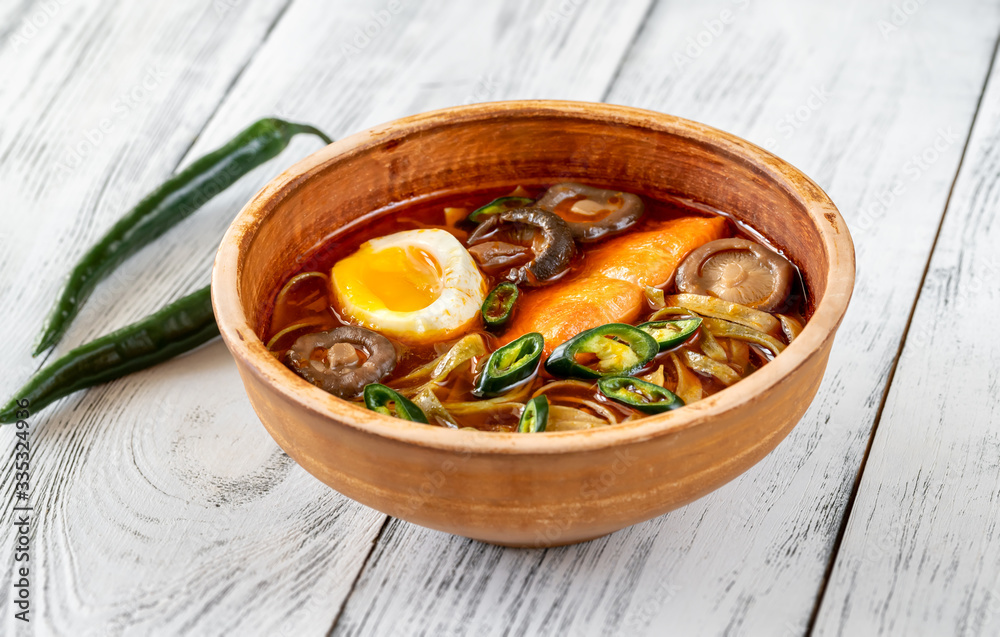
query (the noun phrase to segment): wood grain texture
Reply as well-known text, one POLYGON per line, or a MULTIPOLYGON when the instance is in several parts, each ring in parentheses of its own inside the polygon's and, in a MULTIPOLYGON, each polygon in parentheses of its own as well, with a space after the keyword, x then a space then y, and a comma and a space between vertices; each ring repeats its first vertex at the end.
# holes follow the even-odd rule
MULTIPOLYGON (((0 325, 12 340, 0 378, 0 393, 11 393, 37 365, 28 358, 30 341, 69 266, 119 215, 174 168, 215 147, 258 116, 275 115, 314 122, 336 136, 409 113, 463 101, 546 96, 596 100, 602 96, 648 6, 647 0, 611 3, 563 16, 558 2, 498 1, 467 4, 309 1, 258 3, 229 2, 117 5, 96 1, 68 4, 21 50, 0 52, 7 82, 0 86, 0 104, 9 112, 0 125, 0 163, 8 204, 4 213, 5 251, 0 252, 0 325), (145 65, 159 62, 172 71, 123 117, 54 185, 54 168, 144 76, 145 65), (356 52, 340 46, 380 18, 390 5, 402 7, 356 52)), ((280 453, 251 412, 229 356, 218 342, 172 363, 70 398, 34 419, 33 503, 38 511, 32 558, 38 574, 33 587, 38 634, 322 634, 329 631, 385 517, 328 490, 280 453)), ((207 281, 216 246, 234 213, 264 182, 292 160, 316 148, 316 140, 298 139, 282 157, 259 169, 152 247, 132 259, 91 298, 59 351, 135 319, 207 281)), ((14 499, 10 458, 5 455, 2 488, 6 520, 14 499)), ((12 430, 2 431, 0 442, 13 449, 12 430)), ((0 593, 0 604, 10 609, 10 587, 0 593)), ((3 633, 19 629, 5 613, 3 633)))
POLYGON ((1000 342, 990 327, 1000 311, 1000 231, 996 212, 1000 204, 1000 67, 995 63, 927 274, 846 531, 818 617, 816 635, 994 635, 1000 632, 1000 439, 1000 411, 996 397, 1000 388, 1000 342))
POLYGON ((879 21, 891 23, 894 3, 860 1, 823 5, 776 1, 657 4, 608 95, 609 101, 658 109, 715 125, 773 149, 814 178, 829 192, 847 218, 858 248, 858 286, 819 395, 801 424, 775 452, 738 480, 684 509, 586 545, 541 551, 510 551, 477 544, 393 521, 385 532, 335 630, 335 634, 579 634, 747 634, 796 635, 806 633, 846 507, 959 160, 998 31, 997 2, 963 2, 961 6, 925 4, 901 26, 883 37, 879 21), (936 145, 933 161, 911 161, 936 145))
MULTIPOLYGON (((29 359, 30 344, 66 273, 80 254, 138 199, 172 172, 284 7, 283 0, 214 8, 210 3, 168 3, 155 8, 136 3, 74 2, 25 3, 4 43, 0 58, 4 81, 0 87, 0 186, 5 194, 0 259, 0 327, 5 335, 5 364, 0 374, 0 394, 9 395, 41 362, 29 359)), ((197 607, 226 603, 221 593, 233 585, 248 599, 271 574, 265 567, 252 573, 245 557, 277 540, 264 537, 238 545, 226 536, 245 532, 244 520, 227 515, 255 502, 266 519, 281 507, 259 501, 282 496, 268 484, 268 474, 285 475, 288 464, 271 449, 204 469, 206 451, 234 436, 225 430, 254 421, 240 402, 215 412, 198 403, 194 389, 207 386, 227 357, 218 345, 155 372, 64 401, 63 408, 33 419, 32 503, 36 508, 31 554, 33 605, 32 623, 26 627, 5 611, 0 632, 9 634, 29 628, 32 634, 121 634, 132 624, 142 633, 157 622, 197 625, 197 607), (190 598, 204 563, 216 564, 217 579, 190 598), (237 570, 248 574, 238 585, 220 574, 237 570), (179 380, 168 392, 151 378, 179 380), (185 473, 169 476, 169 466, 185 473)), ((154 251, 130 262, 95 294, 58 352, 140 317, 208 279, 208 274, 158 261, 154 251)), ((11 454, 3 453, 4 520, 14 503, 11 454)), ((11 587, 3 587, 0 605, 11 609, 11 587)), ((12 429, 2 431, 3 448, 13 450, 12 429)), ((4 581, 11 582, 14 561, 4 560, 4 581)), ((13 535, 4 533, 3 546, 7 555, 13 535)))

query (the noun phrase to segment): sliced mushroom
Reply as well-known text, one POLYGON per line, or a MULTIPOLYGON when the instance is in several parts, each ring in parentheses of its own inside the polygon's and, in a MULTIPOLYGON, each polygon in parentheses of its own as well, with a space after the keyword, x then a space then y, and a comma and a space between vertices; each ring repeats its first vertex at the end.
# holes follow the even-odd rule
POLYGON ((718 240, 707 243, 694 250, 680 265, 676 274, 676 287, 684 293, 714 296, 730 302, 738 303, 762 311, 772 311, 780 307, 789 294, 794 276, 794 268, 790 262, 780 255, 762 245, 743 239, 732 238, 718 240))
POLYGON ((516 283, 535 285, 559 274, 566 268, 575 252, 575 246, 571 232, 565 221, 552 212, 533 207, 515 209, 494 214, 478 226, 469 238, 470 250, 473 254, 486 255, 495 247, 497 253, 511 255, 514 251, 510 246, 530 247, 532 258, 525 264, 510 269, 505 278, 516 283), (498 245, 477 249, 476 244, 494 243, 498 245))
POLYGON ((627 229, 641 217, 644 211, 644 205, 641 199, 635 194, 614 190, 603 189, 572 182, 553 185, 537 202, 536 206, 555 213, 566 221, 574 237, 583 242, 589 242, 627 229))
POLYGON ((499 241, 485 241, 469 247, 469 252, 483 271, 492 276, 507 269, 523 265, 530 261, 533 255, 530 247, 499 241))
POLYGON ((356 397, 370 383, 378 382, 391 373, 396 364, 396 352, 391 342, 385 337, 368 329, 352 326, 342 326, 329 331, 312 333, 299 337, 288 352, 288 358, 294 371, 311 383, 338 397, 347 399, 356 397))

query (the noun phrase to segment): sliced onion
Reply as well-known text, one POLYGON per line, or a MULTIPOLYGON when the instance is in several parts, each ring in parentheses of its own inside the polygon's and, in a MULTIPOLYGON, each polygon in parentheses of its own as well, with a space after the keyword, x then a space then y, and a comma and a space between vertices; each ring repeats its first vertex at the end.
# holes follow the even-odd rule
POLYGON ((426 388, 416 395, 412 400, 425 414, 430 422, 432 418, 450 427, 457 428, 459 427, 458 423, 440 401, 430 388, 426 388))
MULTIPOLYGON (((421 381, 426 380, 425 385, 434 382, 439 382, 463 363, 472 359, 486 354, 485 342, 480 334, 474 333, 465 336, 451 347, 447 352, 427 363, 413 370, 405 376, 394 381, 392 385, 405 386, 421 381)), ((412 388, 416 393, 425 388, 424 386, 412 388)))
POLYGON ((583 397, 575 396, 559 396, 551 400, 554 405, 556 400, 561 402, 582 405, 592 410, 594 414, 606 420, 608 424, 614 424, 618 422, 618 417, 608 408, 592 400, 583 397))
POLYGON ((703 389, 701 381, 699 377, 684 365, 675 353, 671 352, 669 356, 675 368, 678 380, 675 392, 686 405, 702 399, 703 394, 703 389))
POLYGON ((803 325, 793 317, 781 314, 776 314, 781 324, 782 329, 789 343, 793 342, 799 335, 803 329, 803 325))
POLYGON ((661 387, 665 387, 665 380, 664 369, 661 364, 655 371, 640 377, 640 379, 657 385, 661 387))
POLYGON ((665 299, 668 306, 681 307, 703 316, 724 319, 770 334, 777 334, 780 327, 780 321, 770 314, 746 306, 709 296, 690 294, 679 294, 670 296, 665 299))
POLYGON ((618 422, 618 417, 608 408, 594 401, 581 398, 578 398, 579 402, 593 411, 597 415, 607 420, 609 424, 614 424, 618 422))
POLYGON ((661 320, 671 320, 680 317, 693 317, 697 316, 695 313, 681 307, 665 307, 655 312, 649 319, 649 322, 661 320))
POLYGON ((647 301, 652 308, 656 310, 661 310, 666 306, 664 292, 662 289, 646 286, 644 289, 644 294, 647 301))
POLYGON ((737 369, 738 373, 744 376, 747 374, 750 368, 750 350, 746 341, 735 339, 729 339, 728 342, 731 355, 730 360, 730 365, 737 369))
POLYGON ((549 410, 548 423, 546 427, 546 431, 567 431, 589 429, 602 426, 606 426, 609 423, 580 409, 558 405, 550 405, 549 410))
POLYGON ((730 367, 701 354, 685 348, 680 351, 680 355, 683 361, 687 366, 695 371, 714 377, 727 386, 729 386, 740 380, 740 376, 730 367))
POLYGON ((439 382, 464 363, 474 358, 484 356, 487 351, 484 339, 480 334, 474 333, 467 335, 457 342, 439 361, 434 367, 431 373, 431 381, 439 382))
POLYGON ((785 348, 784 344, 774 337, 757 330, 736 323, 714 318, 705 318, 702 323, 703 333, 708 333, 718 336, 750 342, 767 348, 775 355, 779 354, 785 348))
MULTIPOLYGON (((554 405, 556 401, 573 403, 585 405, 596 413, 601 415, 612 424, 618 421, 617 416, 608 408, 594 401, 584 397, 575 395, 557 395, 548 397, 554 405)), ((542 386, 532 394, 532 398, 564 389, 571 388, 575 390, 583 390, 594 395, 595 389, 592 383, 572 379, 552 382, 542 386)))
POLYGON ((728 355, 710 331, 702 329, 699 335, 699 344, 703 353, 713 360, 722 363, 728 362, 728 355))

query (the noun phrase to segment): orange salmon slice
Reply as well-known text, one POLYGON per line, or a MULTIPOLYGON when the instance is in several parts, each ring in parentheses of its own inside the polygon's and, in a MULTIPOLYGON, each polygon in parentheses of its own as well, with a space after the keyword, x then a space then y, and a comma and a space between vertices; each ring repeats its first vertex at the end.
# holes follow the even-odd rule
POLYGON ((727 221, 720 217, 684 217, 663 222, 650 229, 620 236, 606 241, 586 252, 579 270, 570 277, 539 289, 526 291, 518 305, 513 321, 502 340, 505 344, 528 332, 540 332, 545 339, 545 354, 549 354, 558 345, 585 330, 612 322, 631 322, 637 319, 646 305, 644 287, 665 285, 672 277, 678 265, 691 251, 707 242, 727 236, 727 221))

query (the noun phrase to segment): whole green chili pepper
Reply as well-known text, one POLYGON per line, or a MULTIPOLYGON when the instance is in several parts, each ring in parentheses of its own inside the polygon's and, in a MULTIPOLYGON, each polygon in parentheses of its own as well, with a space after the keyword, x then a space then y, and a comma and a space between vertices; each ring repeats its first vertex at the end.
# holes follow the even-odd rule
POLYGON ((539 333, 528 333, 493 352, 487 360, 482 371, 477 379, 472 393, 478 397, 496 396, 505 392, 532 376, 536 371, 544 349, 544 337, 539 333))
POLYGON ((77 263, 44 325, 33 352, 34 357, 56 344, 98 283, 129 257, 184 219, 251 170, 279 154, 297 133, 315 134, 329 144, 331 139, 312 126, 268 118, 255 122, 222 147, 200 158, 148 195, 110 229, 77 263))
POLYGON ((526 404, 519 419, 518 430, 519 433, 540 433, 545 431, 547 424, 549 408, 549 403, 547 397, 543 394, 529 400, 526 404))
POLYGON ((660 413, 684 406, 684 402, 672 392, 656 384, 630 377, 611 377, 598 380, 598 387, 605 396, 642 412, 650 414, 660 413))
POLYGON ((0 424, 15 423, 19 400, 29 400, 32 414, 68 394, 150 367, 196 347, 219 335, 212 308, 210 287, 206 287, 137 322, 75 349, 35 374, 0 411, 0 424))
POLYGON ((512 315, 514 306, 519 296, 519 289, 515 283, 508 281, 504 281, 497 285, 487 296, 482 305, 481 311, 483 320, 486 326, 491 329, 499 329, 508 322, 512 315))
POLYGON ((365 405, 370 410, 386 415, 414 422, 427 424, 428 420, 424 412, 414 403, 389 387, 378 383, 372 383, 365 386, 363 393, 365 405))
POLYGON ((619 323, 613 323, 587 330, 557 346, 545 362, 545 370, 554 376, 591 379, 607 376, 629 375, 646 365, 659 352, 659 345, 651 335, 631 325, 619 323), (590 367, 596 363, 596 369, 590 367))

